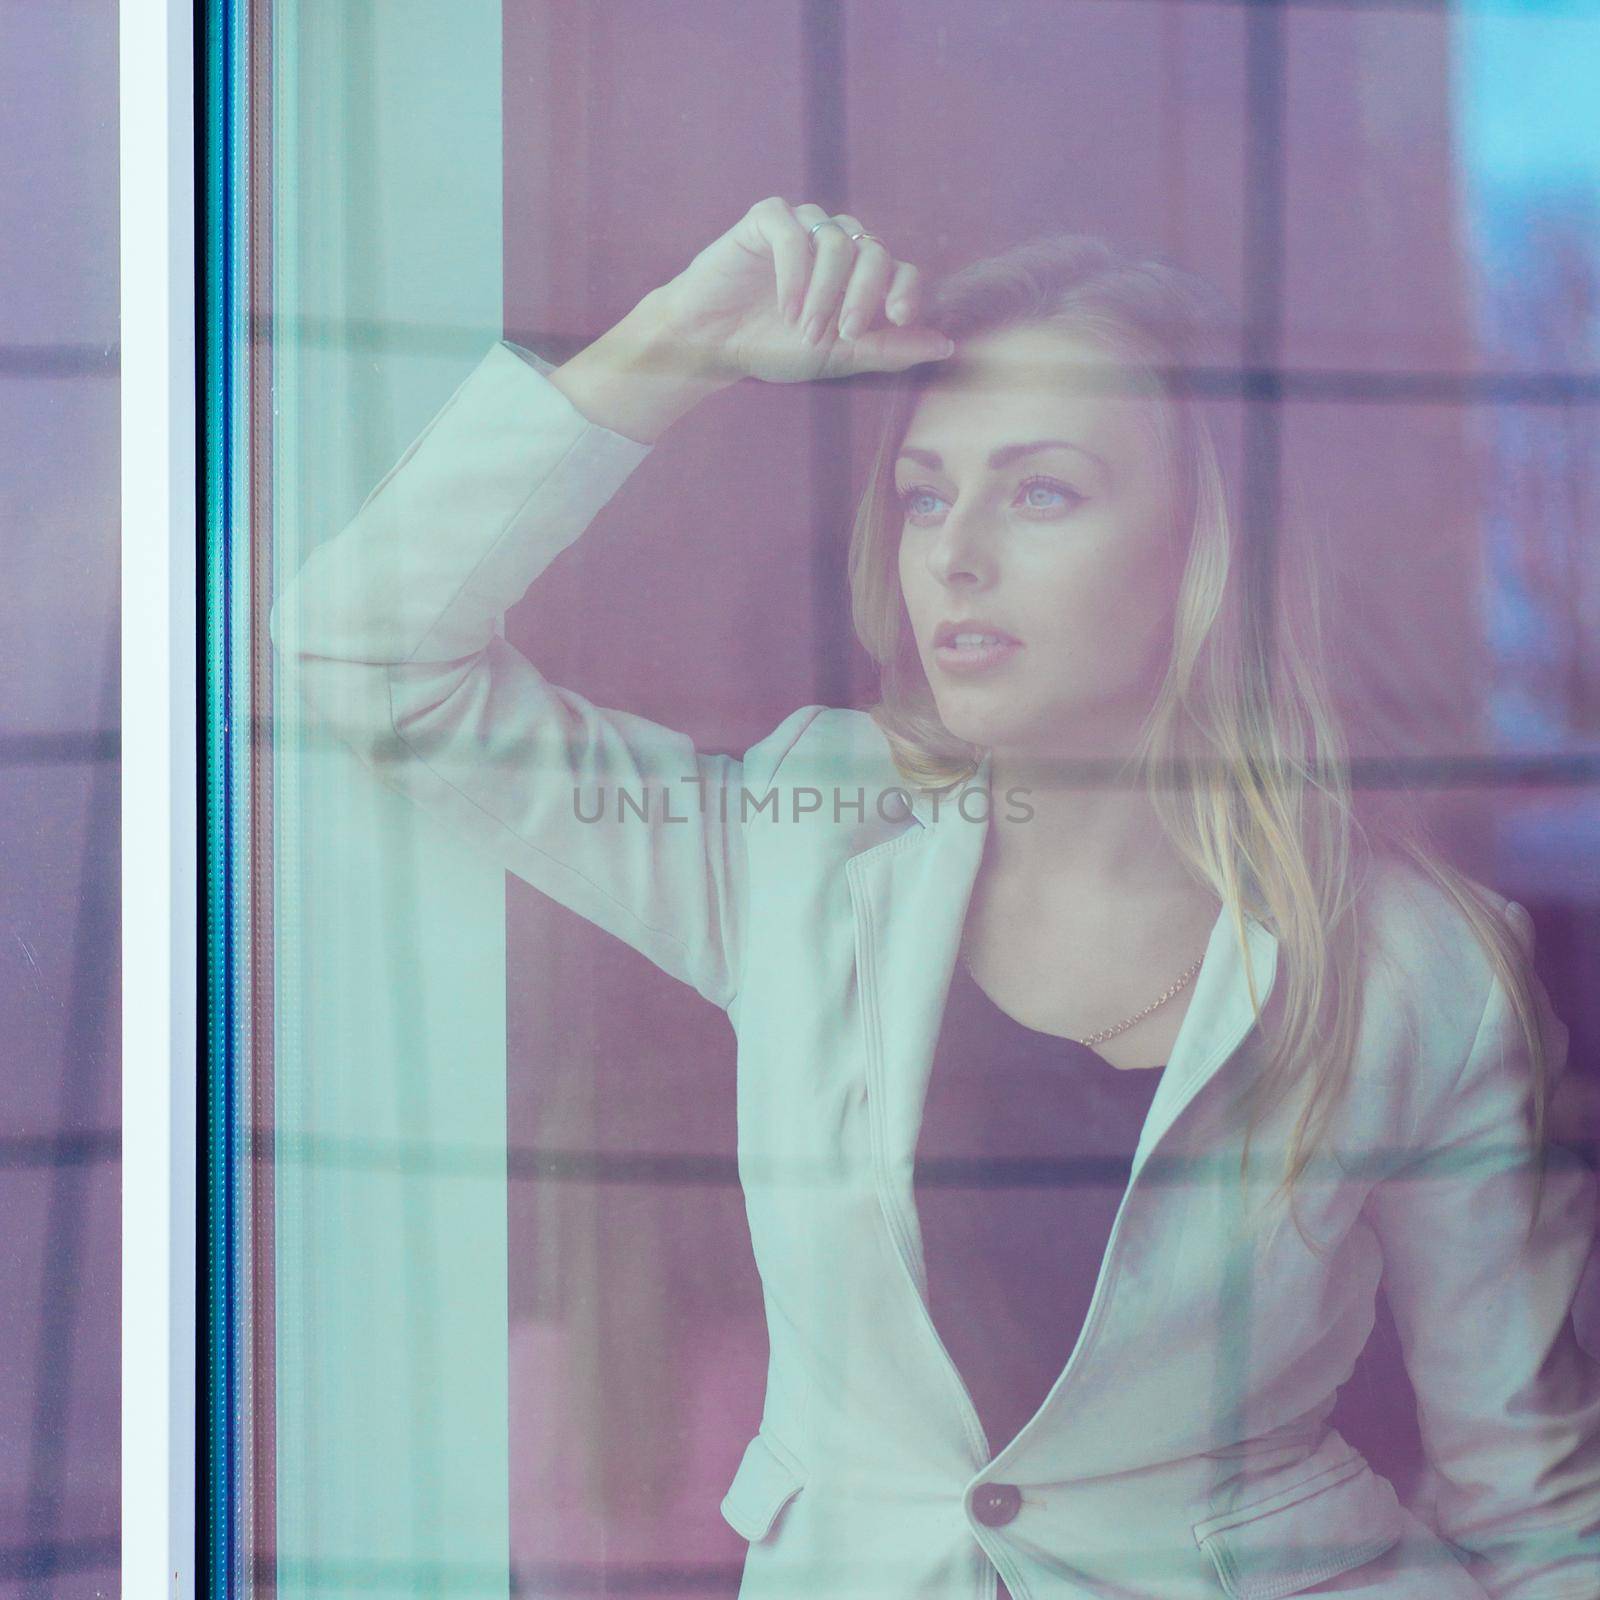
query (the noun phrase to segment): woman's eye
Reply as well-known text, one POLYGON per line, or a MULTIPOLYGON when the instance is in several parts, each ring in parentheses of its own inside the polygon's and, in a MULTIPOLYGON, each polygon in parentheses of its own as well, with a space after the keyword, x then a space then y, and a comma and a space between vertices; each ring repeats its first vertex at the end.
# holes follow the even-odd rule
POLYGON ((1046 478, 1033 478, 1024 483, 1019 493, 1024 509, 1047 512, 1073 509, 1084 502, 1087 497, 1058 480, 1046 478))
MULTIPOLYGON (((1052 478, 1035 477, 1026 481, 1019 490, 1015 503, 1023 510, 1046 515, 1074 511, 1088 498, 1068 485, 1052 478)), ((948 505, 943 496, 922 485, 899 491, 898 498, 903 516, 917 524, 938 517, 940 508, 948 505)))
POLYGON ((913 487, 901 492, 898 498, 904 515, 913 519, 936 515, 934 506, 944 503, 941 497, 929 489, 913 487))

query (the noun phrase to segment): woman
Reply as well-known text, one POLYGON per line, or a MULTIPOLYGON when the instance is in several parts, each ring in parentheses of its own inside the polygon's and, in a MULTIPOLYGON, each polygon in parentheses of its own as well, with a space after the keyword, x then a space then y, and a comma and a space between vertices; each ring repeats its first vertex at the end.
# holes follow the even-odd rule
POLYGON ((1324 683, 1308 553, 1285 541, 1264 563, 1230 517, 1213 438, 1182 374, 1204 361, 1202 304, 1179 273, 1061 235, 963 270, 925 298, 917 271, 851 216, 765 199, 600 339, 559 368, 503 344, 488 354, 342 533, 311 558, 274 613, 274 633, 320 708, 376 769, 542 891, 625 940, 727 1011, 738 1035, 739 1161, 771 1340, 764 1413, 722 1507, 748 1541, 746 1596, 1160 1596, 1352 1594, 1395 1600, 1600 1595, 1600 1371, 1576 1341, 1570 1310, 1593 1236, 1593 1180, 1576 1163, 1544 1158, 1544 1112, 1567 1042, 1532 971, 1528 914, 1436 861, 1401 815, 1356 807, 1324 683), (850 551, 853 617, 884 678, 872 712, 803 706, 736 761, 550 683, 494 626, 688 408, 742 378, 790 382, 885 372, 894 390, 850 551), (1370 1330, 1381 1271, 1417 1394, 1429 1472, 1410 1506, 1327 1421, 1370 1330))

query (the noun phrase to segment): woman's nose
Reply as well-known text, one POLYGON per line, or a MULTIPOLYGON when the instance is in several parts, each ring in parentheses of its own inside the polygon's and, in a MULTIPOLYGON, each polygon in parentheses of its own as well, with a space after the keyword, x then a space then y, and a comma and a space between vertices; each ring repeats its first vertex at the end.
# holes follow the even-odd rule
POLYGON ((963 577, 986 579, 992 577, 994 557, 992 540, 981 516, 972 511, 953 511, 942 523, 929 547, 928 558, 930 570, 942 581, 948 582, 963 577))

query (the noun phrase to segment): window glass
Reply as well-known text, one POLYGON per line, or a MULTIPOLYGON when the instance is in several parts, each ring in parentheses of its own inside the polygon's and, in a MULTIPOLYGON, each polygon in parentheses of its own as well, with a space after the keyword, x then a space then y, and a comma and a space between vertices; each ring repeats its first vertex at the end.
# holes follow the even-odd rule
POLYGON ((119 542, 116 6, 96 0, 61 8, 9 3, 0 6, 0 139, 7 153, 0 176, 0 279, 0 543, 5 563, 0 618, 0 1031, 5 1065, 0 1074, 0 1594, 7 1598, 113 1593, 118 1565, 119 1234, 119 542))
POLYGON ((238 1342, 224 1557, 255 1586, 286 1591, 841 1594, 1259 1593, 1428 1568, 1444 1594, 1522 1582, 1577 1589, 1600 1549, 1549 1486, 1600 1512, 1594 1193, 1596 846, 1596 162, 1582 91, 1600 45, 1593 8, 1223 3, 525 5, 260 0, 238 11, 215 70, 229 73, 228 408, 213 528, 213 712, 224 694, 231 1004, 217 1079, 239 1133, 224 1336, 238 1342), (778 309, 779 288, 883 249, 858 353, 829 322, 818 358, 778 309), (1251 1212, 1298 1149, 1307 1236, 1251 1212), (1530 1245, 1511 1239, 1531 1197, 1539 1083, 1551 1199, 1530 1245), (883 314, 895 262, 920 269, 908 326, 883 314))

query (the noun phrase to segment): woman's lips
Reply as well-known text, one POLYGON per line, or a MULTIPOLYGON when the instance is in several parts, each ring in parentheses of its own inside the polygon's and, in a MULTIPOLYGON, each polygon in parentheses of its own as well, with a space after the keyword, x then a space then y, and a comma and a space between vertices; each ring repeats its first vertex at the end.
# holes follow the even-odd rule
POLYGON ((952 643, 936 645, 933 651, 934 658, 943 670, 952 674, 967 675, 989 671, 1007 662, 1024 647, 1020 642, 1012 639, 995 639, 979 644, 960 645, 952 643))

